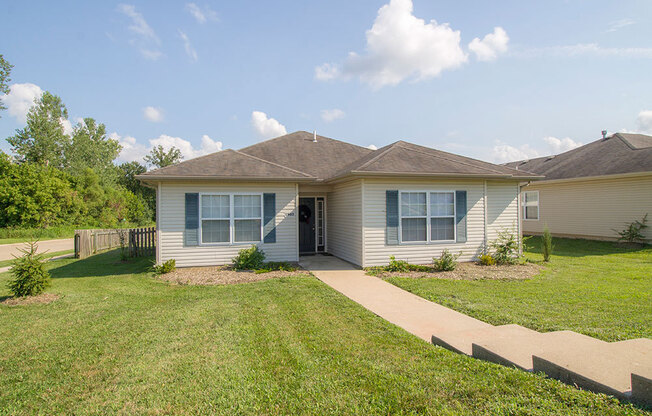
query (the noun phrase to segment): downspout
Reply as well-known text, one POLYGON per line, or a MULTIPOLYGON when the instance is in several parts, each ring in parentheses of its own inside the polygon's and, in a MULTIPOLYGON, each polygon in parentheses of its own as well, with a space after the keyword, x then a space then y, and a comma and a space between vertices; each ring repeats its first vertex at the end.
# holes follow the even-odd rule
POLYGON ((362 197, 361 204, 361 266, 365 268, 365 224, 364 226, 365 218, 365 182, 362 178, 361 185, 361 199, 362 197))
POLYGON ((160 208, 161 188, 162 190, 161 182, 157 182, 156 205, 156 260, 156 264, 161 264, 161 239, 160 218, 160 212, 161 212, 160 208))
POLYGON ((488 238, 487 234, 488 230, 488 187, 487 180, 484 180, 483 189, 483 214, 484 230, 483 249, 483 253, 486 254, 488 249, 488 238))

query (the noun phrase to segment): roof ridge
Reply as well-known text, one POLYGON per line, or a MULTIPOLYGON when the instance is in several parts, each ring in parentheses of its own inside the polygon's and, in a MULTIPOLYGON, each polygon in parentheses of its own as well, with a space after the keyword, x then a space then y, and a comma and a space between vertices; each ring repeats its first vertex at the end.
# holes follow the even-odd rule
POLYGON ((309 178, 315 178, 315 177, 304 172, 299 171, 270 161, 236 150, 230 149, 228 149, 238 154, 269 164, 289 171, 303 175, 309 178))
POLYGON ((232 149, 222 149, 224 150, 219 150, 215 152, 193 158, 179 162, 178 163, 159 168, 150 171, 144 172, 148 174, 162 171, 172 167, 175 167, 188 162, 193 161, 193 162, 197 160, 212 156, 218 153, 231 151, 235 151, 232 149))
POLYGON ((375 156, 355 169, 350 170, 354 171, 358 169, 361 169, 369 165, 374 162, 394 148, 395 145, 400 142, 396 142, 392 143, 383 147, 383 148, 376 150, 381 152, 375 156), (385 148, 385 150, 381 149, 385 148))
POLYGON ((644 149, 635 147, 627 140, 621 135, 621 132, 616 132, 610 137, 616 136, 628 147, 632 150, 634 150, 632 151, 644 149))

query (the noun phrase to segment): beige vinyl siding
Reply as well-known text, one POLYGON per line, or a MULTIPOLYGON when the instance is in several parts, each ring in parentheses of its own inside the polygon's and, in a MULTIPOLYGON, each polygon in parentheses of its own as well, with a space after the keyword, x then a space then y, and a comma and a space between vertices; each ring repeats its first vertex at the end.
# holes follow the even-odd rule
POLYGON ((329 253, 348 261, 357 265, 362 265, 362 180, 354 181, 335 185, 332 191, 327 194, 327 243, 329 253))
POLYGON ((247 244, 217 245, 184 246, 185 212, 185 193, 232 192, 276 193, 276 243, 259 245, 265 252, 267 261, 297 261, 298 246, 297 215, 287 216, 295 211, 296 205, 296 184, 278 183, 261 184, 251 183, 176 183, 161 183, 159 200, 160 204, 159 225, 159 232, 161 244, 160 251, 160 261, 175 259, 178 267, 215 265, 228 264, 240 249, 250 246, 247 244))
POLYGON ((487 207, 487 236, 489 242, 496 239, 501 231, 506 230, 518 233, 519 188, 519 184, 515 182, 509 182, 487 181, 487 196, 488 200, 487 207))
MULTIPOLYGON (((541 233, 546 223, 553 235, 573 237, 604 239, 614 239, 618 237, 615 231, 624 229, 626 224, 641 218, 648 212, 648 219, 652 221, 652 175, 640 177, 560 182, 555 183, 535 182, 523 188, 522 191, 539 191, 539 220, 523 220, 523 233, 541 233)), ((643 231, 648 240, 652 240, 652 227, 643 231)))

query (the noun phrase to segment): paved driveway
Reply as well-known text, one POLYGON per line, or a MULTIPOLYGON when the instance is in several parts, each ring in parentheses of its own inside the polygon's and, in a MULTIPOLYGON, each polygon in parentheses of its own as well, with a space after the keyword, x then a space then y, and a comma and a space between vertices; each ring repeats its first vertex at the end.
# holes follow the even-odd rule
MULTIPOLYGON (((70 238, 69 239, 47 240, 38 242, 38 252, 41 253, 46 251, 50 253, 69 250, 74 250, 74 239, 70 238)), ((24 243, 17 243, 15 244, 10 244, 0 245, 0 261, 14 259, 13 255, 19 256, 20 253, 19 249, 26 247, 24 243)))

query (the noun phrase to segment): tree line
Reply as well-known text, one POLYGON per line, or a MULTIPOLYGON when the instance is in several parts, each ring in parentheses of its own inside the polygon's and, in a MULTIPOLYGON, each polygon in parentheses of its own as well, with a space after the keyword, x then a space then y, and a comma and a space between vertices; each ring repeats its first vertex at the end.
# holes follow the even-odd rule
MULTIPOLYGON (((13 155, 0 151, 0 228, 45 228, 62 225, 87 226, 108 228, 129 225, 146 225, 155 219, 155 191, 140 184, 135 176, 147 171, 147 166, 157 168, 164 167, 181 161, 180 149, 173 148, 167 150, 160 146, 154 147, 141 163, 137 161, 115 164, 122 148, 118 141, 107 136, 105 125, 88 116, 77 123, 70 134, 65 133, 62 121, 68 118, 67 108, 60 97, 46 90, 29 110, 25 127, 16 130, 15 134, 5 139, 10 144, 13 155)), ((0 53, 0 92, 9 93, 10 74, 12 67, 0 53)), ((5 109, 0 100, 0 111, 5 109)))

